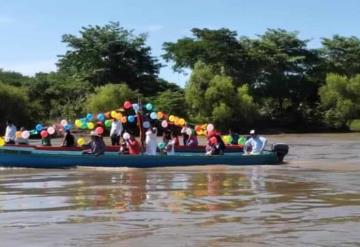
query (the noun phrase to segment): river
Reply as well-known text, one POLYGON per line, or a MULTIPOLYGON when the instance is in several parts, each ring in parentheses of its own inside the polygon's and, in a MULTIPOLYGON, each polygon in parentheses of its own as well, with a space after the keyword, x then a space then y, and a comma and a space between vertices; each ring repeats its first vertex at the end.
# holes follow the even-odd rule
POLYGON ((286 164, 271 166, 250 166, 246 167, 220 166, 149 169, 123 169, 82 168, 63 170, 9 169, 0 168, 0 246, 207 246, 360 246, 360 133, 350 134, 291 134, 267 136, 269 142, 287 142, 290 146, 290 153, 286 158, 286 164))

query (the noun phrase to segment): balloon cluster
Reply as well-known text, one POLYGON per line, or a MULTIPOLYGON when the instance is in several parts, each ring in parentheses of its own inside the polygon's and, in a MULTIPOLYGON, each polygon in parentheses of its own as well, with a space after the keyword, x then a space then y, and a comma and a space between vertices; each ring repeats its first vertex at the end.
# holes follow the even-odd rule
POLYGON ((196 125, 195 128, 196 134, 199 136, 205 136, 209 133, 211 133, 215 129, 213 124, 209 123, 211 124, 204 124, 196 125))

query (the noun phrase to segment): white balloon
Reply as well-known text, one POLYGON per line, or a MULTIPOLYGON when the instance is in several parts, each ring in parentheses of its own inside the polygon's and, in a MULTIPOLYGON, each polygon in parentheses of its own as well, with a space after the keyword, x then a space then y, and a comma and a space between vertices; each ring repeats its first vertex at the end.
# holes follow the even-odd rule
POLYGON ((214 130, 214 125, 212 124, 208 124, 207 127, 207 131, 210 132, 214 130))
POLYGON ((54 127, 49 127, 48 126, 47 131, 50 135, 52 135, 56 132, 55 131, 54 127))
POLYGON ((123 134, 123 138, 126 140, 128 140, 130 138, 130 134, 126 132, 123 134))
POLYGON ((68 123, 68 121, 64 119, 63 120, 62 119, 60 123, 62 126, 66 126, 68 123))
POLYGON ((161 123, 161 125, 163 128, 167 128, 168 126, 168 122, 165 120, 164 119, 161 123))
POLYGON ((30 137, 30 132, 26 130, 21 133, 22 138, 27 139, 30 137))
POLYGON ((186 130, 186 134, 190 136, 192 135, 192 129, 191 128, 187 128, 186 130))

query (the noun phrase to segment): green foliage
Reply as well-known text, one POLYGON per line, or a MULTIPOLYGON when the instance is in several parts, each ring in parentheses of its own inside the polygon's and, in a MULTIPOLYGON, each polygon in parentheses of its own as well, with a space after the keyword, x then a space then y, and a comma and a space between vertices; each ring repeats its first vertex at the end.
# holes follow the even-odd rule
POLYGON ((1 69, 0 70, 0 82, 4 82, 3 83, 15 86, 21 86, 26 83, 29 79, 29 77, 24 76, 20 73, 15 72, 11 71, 5 71, 1 69))
POLYGON ((0 82, 0 97, 1 101, 0 108, 0 126, 4 126, 6 120, 12 120, 16 125, 21 126, 29 126, 34 123, 34 121, 37 117, 36 113, 36 109, 31 105, 25 88, 12 86, 13 85, 8 85, 0 82))
POLYGON ((166 90, 167 91, 160 92, 155 99, 155 105, 157 110, 176 115, 177 116, 182 117, 186 117, 187 115, 187 108, 185 100, 185 96, 183 90, 174 91, 166 90))
POLYGON ((133 32, 120 27, 118 23, 112 22, 104 26, 93 26, 83 27, 79 37, 69 34, 63 35, 63 41, 70 48, 65 54, 61 56, 58 65, 61 71, 65 73, 88 81, 93 85, 97 86, 106 84, 110 82, 117 83, 127 83, 131 89, 136 89, 145 94, 156 94, 157 76, 159 71, 160 65, 155 58, 151 56, 151 48, 145 45, 146 35, 135 36, 133 32))
POLYGON ((320 88, 319 92, 321 100, 321 104, 325 112, 325 121, 330 125, 337 127, 346 127, 346 125, 350 120, 360 118, 360 74, 350 79, 344 76, 339 75, 335 74, 329 74, 326 79, 326 84, 320 88))
POLYGON ((322 43, 323 45, 323 54, 326 59, 327 67, 328 65, 327 72, 335 73, 346 76, 351 77, 355 76, 356 74, 360 74, 360 40, 356 37, 353 36, 349 37, 345 37, 337 35, 334 35, 332 39, 324 38, 322 43))
POLYGON ((95 93, 90 95, 87 99, 84 104, 86 111, 95 113, 108 111, 113 109, 117 109, 121 107, 124 101, 129 100, 135 103, 141 95, 141 94, 136 91, 132 90, 125 84, 107 84, 107 85, 99 87, 95 89, 95 93))
POLYGON ((352 132, 353 131, 360 132, 360 119, 356 119, 351 121, 350 120, 349 127, 352 132))

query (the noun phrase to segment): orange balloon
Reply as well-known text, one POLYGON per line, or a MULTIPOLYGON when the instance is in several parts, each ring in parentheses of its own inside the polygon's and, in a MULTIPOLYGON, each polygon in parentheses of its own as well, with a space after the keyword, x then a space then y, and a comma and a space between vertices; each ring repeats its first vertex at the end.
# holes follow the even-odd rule
POLYGON ((110 112, 106 112, 104 115, 106 119, 109 119, 111 115, 110 116, 110 112))
POLYGON ((127 121, 127 117, 126 116, 122 116, 121 118, 121 122, 124 123, 128 122, 127 121))
POLYGON ((157 112, 157 115, 158 119, 162 119, 164 116, 165 115, 161 112, 157 112))
POLYGON ((121 120, 123 116, 122 115, 121 113, 117 113, 115 116, 115 117, 117 120, 121 120))

